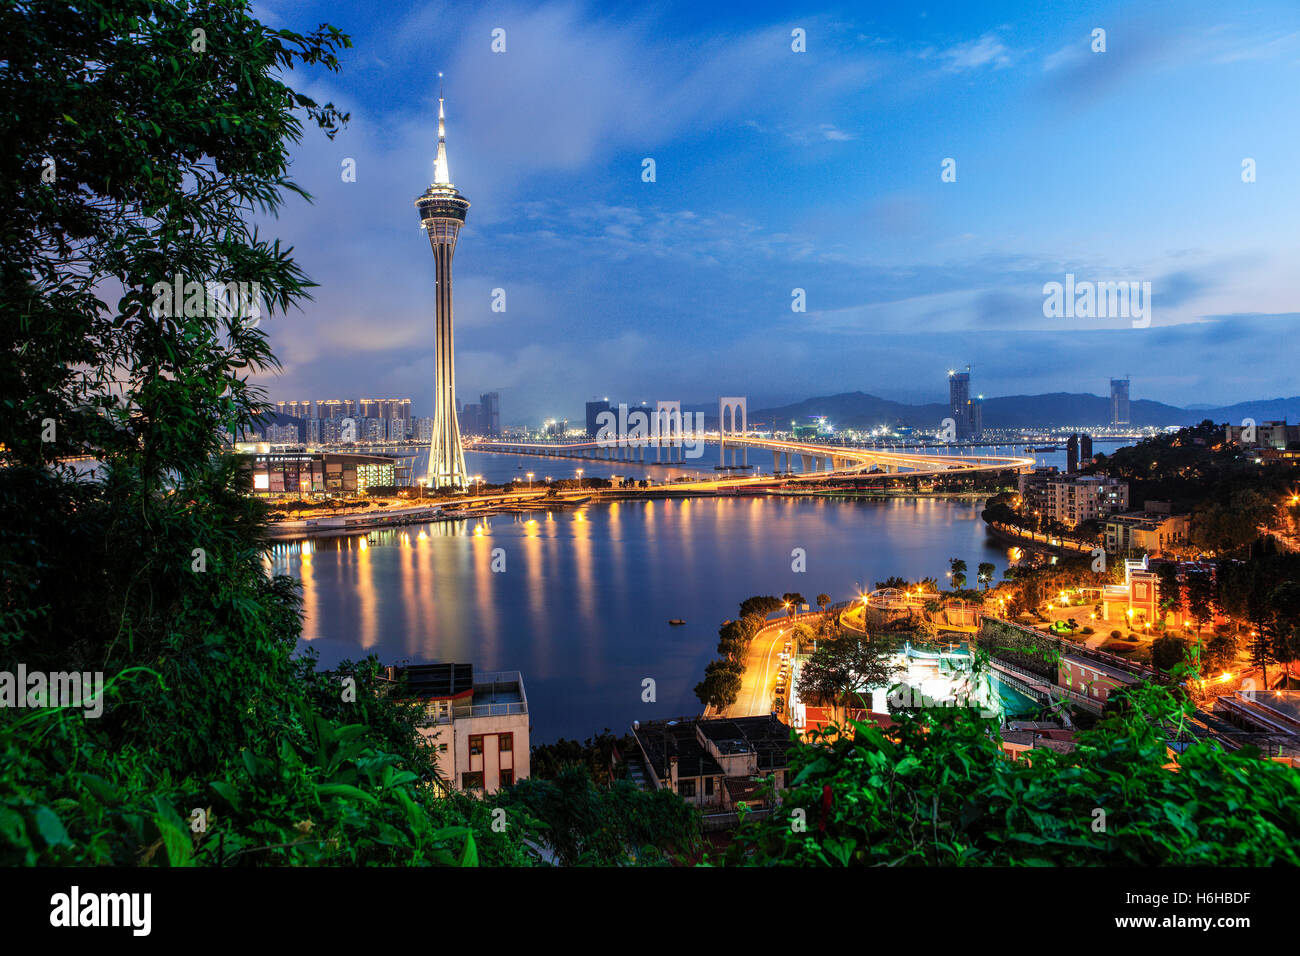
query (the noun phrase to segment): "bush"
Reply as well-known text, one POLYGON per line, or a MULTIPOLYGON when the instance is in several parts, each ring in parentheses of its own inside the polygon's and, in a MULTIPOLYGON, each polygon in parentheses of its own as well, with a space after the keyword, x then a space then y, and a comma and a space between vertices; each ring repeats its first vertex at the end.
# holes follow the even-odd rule
POLYGON ((729 864, 765 866, 932 865, 1125 865, 1129 866, 1204 865, 1300 865, 1300 774, 1245 750, 1229 753, 1215 743, 1194 743, 1178 758, 1179 772, 1169 771, 1165 727, 1186 714, 1169 689, 1142 683, 1131 690, 1090 729, 1079 733, 1073 754, 1036 751, 1032 761, 1006 759, 994 724, 966 707, 892 715, 895 725, 887 733, 871 723, 853 722, 856 733, 797 744, 791 755, 792 787, 783 796, 783 812, 743 823, 726 851, 729 864), (1096 806, 1108 808, 1106 829, 1100 833, 1092 825, 1096 806), (803 810, 808 828, 796 832, 788 823, 794 809, 803 810))

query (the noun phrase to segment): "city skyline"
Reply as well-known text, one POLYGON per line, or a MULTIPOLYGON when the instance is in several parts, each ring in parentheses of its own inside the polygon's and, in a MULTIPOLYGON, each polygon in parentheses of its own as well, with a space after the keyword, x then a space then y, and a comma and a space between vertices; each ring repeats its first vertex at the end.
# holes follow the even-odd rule
POLYGON ((1051 26, 1007 5, 974 12, 941 5, 923 16, 893 12, 870 19, 824 13, 793 21, 762 11, 738 31, 733 10, 589 18, 587 6, 387 9, 365 23, 327 3, 314 5, 354 32, 349 89, 319 86, 353 113, 336 141, 305 140, 294 161, 316 205, 291 209, 278 221, 321 286, 308 310, 266 323, 285 372, 258 380, 275 391, 320 391, 347 366, 363 390, 412 393, 432 374, 426 269, 399 223, 407 183, 427 165, 433 130, 421 120, 436 98, 430 63, 445 67, 457 86, 459 179, 477 197, 473 244, 459 259, 460 378, 497 391, 522 419, 553 413, 552 396, 572 390, 576 401, 608 390, 689 396, 706 381, 767 406, 806 397, 814 380, 825 393, 859 390, 915 402, 939 397, 928 370, 968 364, 1007 393, 1055 392, 1062 361, 1081 379, 1102 381, 1124 367, 1140 373, 1145 397, 1177 405, 1296 393, 1279 342, 1295 328, 1297 238, 1286 226, 1300 209, 1282 171, 1300 146, 1294 126, 1297 11, 1273 4, 1272 26, 1203 4, 1136 16, 1113 4, 1091 3, 1051 26), (1149 328, 1114 319, 1046 318, 1042 287, 1071 277, 1151 282, 1149 328), (575 44, 593 60, 576 75, 546 51, 575 44), (761 198, 775 188, 793 189, 797 204, 769 204, 761 198), (685 43, 708 52, 674 62, 670 52, 685 43), (1107 51, 1090 50, 1096 25, 1107 28, 1107 51), (791 312, 792 289, 804 289, 807 312, 791 312), (506 52, 491 52, 495 28, 506 31, 506 52), (792 30, 806 31, 806 52, 792 51, 792 30), (751 378, 752 368, 778 364, 782 374, 751 378), (1213 358, 1226 347, 1239 359, 1226 369, 1213 358), (656 160, 655 182, 641 181, 645 158, 656 160), (956 182, 943 182, 943 160, 955 159, 956 182), (346 159, 355 161, 355 182, 339 176, 346 159), (1254 182, 1242 182, 1244 158, 1258 171, 1254 182), (452 27, 424 31, 435 16, 452 27))

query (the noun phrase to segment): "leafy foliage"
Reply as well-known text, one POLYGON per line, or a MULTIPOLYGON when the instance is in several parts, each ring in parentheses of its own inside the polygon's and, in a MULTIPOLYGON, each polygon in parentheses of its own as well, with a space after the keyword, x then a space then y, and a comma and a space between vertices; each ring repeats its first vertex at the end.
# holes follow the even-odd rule
POLYGON ((745 821, 727 855, 731 864, 778 866, 912 865, 1300 865, 1300 773, 1245 751, 1227 753, 1213 743, 1195 743, 1179 758, 1176 772, 1170 769, 1165 735, 1181 728, 1184 709, 1165 688, 1143 685, 1127 696, 1129 706, 1106 715, 1093 729, 1080 733, 1073 753, 1034 750, 1032 759, 1011 759, 1001 750, 995 726, 970 708, 944 709, 897 715, 888 734, 873 724, 852 722, 852 735, 833 730, 822 740, 797 746, 792 756, 793 782, 780 811, 765 819, 745 821))
POLYGON ((529 777, 503 793, 499 803, 509 811, 546 823, 535 838, 552 851, 561 865, 621 865, 665 863, 680 856, 695 853, 699 839, 699 817, 693 809, 669 790, 643 791, 627 780, 616 781, 607 789, 596 788, 586 768, 574 765, 564 766, 552 781, 529 777))
POLYGON ((278 211, 286 193, 305 194, 287 178, 288 153, 308 119, 332 136, 347 116, 286 86, 284 76, 302 65, 335 69, 349 38, 328 25, 309 35, 264 26, 241 0, 165 4, 141 0, 0 4, 7 51, 0 63, 0 200, 6 211, 0 248, 0 668, 108 674, 102 718, 57 708, 0 710, 0 864, 427 864, 528 863, 519 831, 492 829, 489 804, 440 793, 429 756, 414 745, 409 708, 375 690, 375 663, 348 666, 359 685, 354 703, 294 654, 301 623, 296 583, 265 573, 265 508, 249 496, 241 469, 220 456, 220 432, 253 421, 264 409, 248 375, 277 366, 260 323, 218 309, 153 309, 155 282, 236 280, 259 286, 264 320, 302 302, 311 285, 286 248, 256 232, 250 217, 278 211), (94 472, 82 473, 66 458, 86 451, 96 458, 94 472))

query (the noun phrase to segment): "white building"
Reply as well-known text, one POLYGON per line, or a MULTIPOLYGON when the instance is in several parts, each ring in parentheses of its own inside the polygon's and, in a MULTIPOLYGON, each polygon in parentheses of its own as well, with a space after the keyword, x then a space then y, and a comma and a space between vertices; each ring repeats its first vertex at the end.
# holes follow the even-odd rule
POLYGON ((524 685, 519 671, 473 673, 472 665, 446 663, 387 668, 389 680, 406 685, 398 693, 424 701, 427 720, 418 730, 435 752, 438 768, 446 784, 453 789, 490 794, 529 776, 530 749, 528 707, 524 685))

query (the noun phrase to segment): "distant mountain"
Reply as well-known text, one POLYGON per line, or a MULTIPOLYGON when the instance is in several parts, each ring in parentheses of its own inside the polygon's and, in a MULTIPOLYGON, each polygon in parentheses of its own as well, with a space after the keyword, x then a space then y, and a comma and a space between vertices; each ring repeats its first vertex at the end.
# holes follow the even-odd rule
POLYGON ((1209 417, 1216 421, 1240 423, 1243 418, 1253 418, 1256 422, 1285 420, 1294 423, 1300 420, 1300 396, 1251 401, 1215 408, 1199 416, 1200 418, 1209 417))
MULTIPOLYGON (((788 428, 790 422, 804 423, 824 415, 837 427, 868 428, 885 425, 936 428, 949 413, 946 403, 911 405, 889 400, 860 391, 812 398, 788 405, 749 411, 749 424, 788 428)), ((1108 397, 1082 393, 1051 393, 985 398, 982 420, 987 428, 1098 426, 1110 422, 1110 401, 1108 397)), ((1217 422, 1238 422, 1247 417, 1260 421, 1275 420, 1300 421, 1300 396, 1250 401, 1222 407, 1199 406, 1183 408, 1149 400, 1133 400, 1130 404, 1130 418, 1135 426, 1177 426, 1195 424, 1207 418, 1217 422)), ((712 406, 711 424, 716 425, 716 406, 712 406)))

